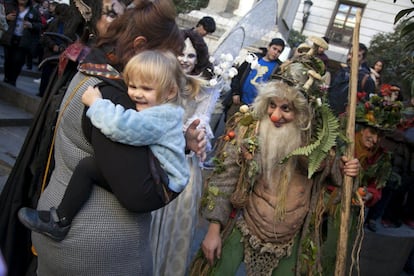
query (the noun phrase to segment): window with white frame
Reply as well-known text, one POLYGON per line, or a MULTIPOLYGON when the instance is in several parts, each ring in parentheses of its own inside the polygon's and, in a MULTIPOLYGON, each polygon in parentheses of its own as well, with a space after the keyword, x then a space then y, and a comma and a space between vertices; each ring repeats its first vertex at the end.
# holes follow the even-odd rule
POLYGON ((352 2, 348 1, 338 1, 338 3, 332 18, 329 26, 327 35, 331 43, 339 46, 348 47, 352 44, 352 35, 356 20, 356 14, 358 10, 361 11, 361 16, 363 12, 364 6, 359 3, 352 2))

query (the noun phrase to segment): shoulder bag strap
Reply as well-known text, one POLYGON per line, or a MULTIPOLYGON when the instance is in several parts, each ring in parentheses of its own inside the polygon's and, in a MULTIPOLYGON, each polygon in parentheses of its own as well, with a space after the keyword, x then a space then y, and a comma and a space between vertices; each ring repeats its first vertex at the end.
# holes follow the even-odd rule
POLYGON ((42 194, 44 190, 46 185, 48 173, 49 173, 50 165, 53 153, 55 140, 59 124, 64 113, 64 112, 73 98, 75 96, 79 89, 90 77, 84 77, 84 79, 77 84, 77 85, 66 101, 60 113, 59 114, 55 127, 54 132, 49 151, 48 158, 46 165, 45 170, 43 177, 41 189, 42 194))

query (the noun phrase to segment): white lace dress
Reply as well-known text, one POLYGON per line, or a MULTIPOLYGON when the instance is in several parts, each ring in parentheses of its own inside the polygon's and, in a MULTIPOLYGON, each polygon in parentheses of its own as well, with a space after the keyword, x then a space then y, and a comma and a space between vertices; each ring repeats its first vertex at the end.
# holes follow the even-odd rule
MULTIPOLYGON (((184 191, 172 202, 163 208, 153 212, 150 237, 152 245, 154 271, 154 275, 161 275, 166 276, 171 275, 178 276, 185 275, 189 263, 191 246, 193 240, 198 219, 198 211, 202 190, 202 175, 199 158, 193 154, 188 154, 187 159, 190 169, 190 177, 189 182, 184 191)), ((205 88, 192 100, 188 99, 184 100, 184 107, 185 111, 184 120, 184 130, 197 118, 201 120, 200 126, 206 128, 208 138, 212 138, 212 132, 209 123, 211 114, 213 110, 219 94, 218 89, 210 88, 205 88)))

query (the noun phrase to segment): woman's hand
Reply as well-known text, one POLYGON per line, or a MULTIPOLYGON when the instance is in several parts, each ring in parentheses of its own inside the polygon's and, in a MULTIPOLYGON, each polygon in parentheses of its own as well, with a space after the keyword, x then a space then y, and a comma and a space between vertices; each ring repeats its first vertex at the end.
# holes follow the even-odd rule
POLYGON ((345 156, 341 156, 343 157, 341 158, 344 164, 343 165, 343 171, 345 175, 352 177, 358 176, 359 172, 360 166, 359 160, 356 158, 354 158, 350 160, 345 156))
POLYGON ((197 127, 200 123, 200 119, 195 119, 190 125, 187 129, 186 134, 185 132, 186 145, 186 149, 193 151, 199 157, 202 162, 205 160, 206 156, 206 147, 207 143, 206 132, 205 130, 201 128, 197 128, 197 127))
POLYGON ((89 107, 90 106, 98 99, 102 99, 102 95, 100 92, 99 88, 95 87, 89 86, 82 96, 82 103, 89 107))
POLYGON ((220 235, 220 225, 219 223, 211 222, 207 233, 202 243, 201 247, 204 254, 206 258, 212 266, 214 263, 215 258, 220 259, 221 255, 222 243, 220 235))

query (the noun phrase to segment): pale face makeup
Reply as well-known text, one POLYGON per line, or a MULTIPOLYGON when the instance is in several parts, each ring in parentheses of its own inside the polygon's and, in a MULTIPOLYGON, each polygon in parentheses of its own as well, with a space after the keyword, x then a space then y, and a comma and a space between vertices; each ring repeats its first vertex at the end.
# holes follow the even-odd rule
POLYGON ((100 19, 98 20, 97 24, 97 28, 98 34, 104 34, 107 30, 108 26, 118 17, 124 13, 125 9, 126 8, 124 4, 117 0, 103 0, 102 14, 100 19))
POLYGON ((189 38, 188 37, 185 41, 185 48, 182 55, 178 56, 178 60, 184 72, 184 73, 189 74, 193 71, 195 66, 197 63, 197 54, 195 49, 189 38))

